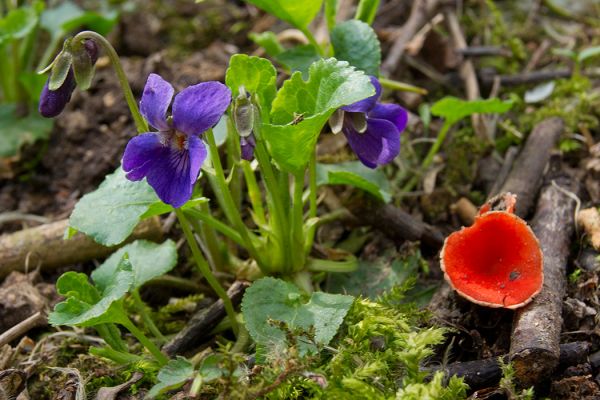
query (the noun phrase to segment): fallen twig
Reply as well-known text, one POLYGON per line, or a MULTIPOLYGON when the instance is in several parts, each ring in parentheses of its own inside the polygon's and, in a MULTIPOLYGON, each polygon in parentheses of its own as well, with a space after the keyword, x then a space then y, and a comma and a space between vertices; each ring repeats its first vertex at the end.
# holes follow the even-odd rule
MULTIPOLYGON (((559 348, 562 319, 562 305, 566 287, 566 268, 574 226, 574 210, 577 202, 549 181, 542 190, 531 226, 539 241, 544 257, 544 284, 542 290, 531 303, 516 311, 514 320, 511 340, 510 357, 515 369, 515 376, 522 385, 527 386, 539 384, 541 380, 548 378, 559 363, 559 348)), ((576 179, 568 175, 563 174, 553 180, 558 186, 575 194, 579 192, 580 186, 576 179)))
MULTIPOLYGON (((502 358, 505 363, 509 360, 508 354, 503 356, 464 362, 456 362, 440 368, 433 368, 432 373, 440 370, 444 372, 447 378, 454 376, 462 377, 472 391, 479 389, 493 386, 498 384, 502 374, 498 358, 502 358)), ((588 356, 591 344, 587 342, 573 342, 560 345, 559 368, 564 368, 585 363, 589 361, 588 356)))
POLYGON ((351 210, 353 215, 357 216, 359 220, 378 229, 391 238, 395 240, 401 240, 420 241, 427 246, 435 250, 441 248, 444 238, 441 232, 435 228, 415 218, 394 205, 373 201, 366 201, 359 206, 360 208, 351 210))
MULTIPOLYGON (((72 239, 63 240, 64 233, 68 226, 67 219, 0 236, 0 277, 4 277, 13 271, 24 271, 28 268, 33 270, 39 266, 43 269, 49 269, 107 256, 114 251, 116 247, 105 247, 95 242, 90 238, 80 233, 76 234, 72 239)), ((151 218, 141 222, 125 243, 138 239, 160 240, 162 236, 161 226, 157 218, 151 218)))
POLYGON ((544 120, 534 127, 521 151, 517 157, 506 179, 502 184, 497 192, 490 193, 490 198, 500 193, 509 192, 517 195, 517 201, 515 213, 524 219, 533 205, 539 188, 541 184, 544 171, 551 155, 551 150, 557 142, 564 128, 564 122, 559 118, 554 117, 544 120))
POLYGON ((497 75, 493 73, 483 73, 480 75, 480 79, 483 85, 488 87, 494 84, 494 79, 499 78, 501 85, 505 87, 508 86, 515 86, 527 84, 533 84, 561 78, 567 78, 572 75, 572 71, 569 69, 561 69, 557 70, 544 70, 511 75, 497 75))
MULTIPOLYGON (((225 309, 222 300, 218 300, 210 306, 195 313, 188 322, 185 328, 176 335, 176 336, 163 346, 162 351, 170 356, 184 353, 198 347, 211 331, 226 315, 225 309)), ((249 283, 242 281, 235 281, 227 292, 234 306, 240 303, 243 294, 249 285, 249 283)))
MULTIPOLYGON (((462 62, 459 71, 465 86, 466 96, 468 100, 475 100, 481 97, 475 69, 471 60, 465 58, 462 62)), ((467 43, 455 13, 451 11, 445 13, 447 25, 457 52, 468 47, 467 43)), ((484 122, 483 117, 479 114, 472 114, 471 119, 473 128, 478 136, 483 139, 491 139, 490 135, 484 122)))
POLYGON ((1 347, 26 334, 29 330, 46 325, 47 321, 45 313, 41 312, 37 312, 32 315, 11 328, 4 332, 0 336, 0 347, 1 347))
POLYGON ((413 2, 410 14, 408 19, 401 29, 400 35, 398 36, 381 66, 382 75, 389 77, 394 73, 404 53, 407 44, 419 29, 425 25, 438 6, 439 0, 417 0, 413 2))

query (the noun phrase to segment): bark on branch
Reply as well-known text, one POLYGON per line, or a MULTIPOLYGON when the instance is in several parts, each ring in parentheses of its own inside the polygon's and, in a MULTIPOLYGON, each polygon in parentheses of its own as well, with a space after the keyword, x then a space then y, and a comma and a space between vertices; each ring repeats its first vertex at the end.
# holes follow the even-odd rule
POLYGON ((516 311, 513 324, 510 352, 510 357, 515 369, 515 376, 523 386, 531 386, 549 377, 559 363, 560 352, 559 347, 562 322, 562 305, 566 287, 566 268, 574 226, 574 216, 576 201, 567 192, 578 195, 580 190, 579 182, 571 176, 564 174, 550 180, 543 188, 538 202, 536 212, 531 225, 540 243, 544 259, 544 282, 542 290, 531 303, 516 311))

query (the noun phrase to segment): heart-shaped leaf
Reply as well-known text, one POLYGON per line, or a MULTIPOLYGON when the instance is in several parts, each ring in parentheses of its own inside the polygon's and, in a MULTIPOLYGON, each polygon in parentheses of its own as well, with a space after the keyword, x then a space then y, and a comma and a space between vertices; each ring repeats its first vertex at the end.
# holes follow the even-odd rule
POLYGON ((318 136, 327 120, 337 108, 357 102, 374 94, 374 88, 368 76, 352 67, 346 62, 331 58, 318 60, 310 67, 308 80, 303 80, 301 73, 296 72, 286 81, 273 102, 271 114, 271 124, 263 125, 263 137, 267 142, 272 156, 281 168, 293 172, 300 170, 307 164, 314 149, 318 136))
POLYGON ((66 297, 66 300, 56 305, 53 312, 48 316, 49 323, 53 325, 90 326, 106 323, 118 322, 123 312, 122 305, 120 301, 130 289, 134 281, 134 275, 128 259, 124 257, 104 290, 100 291, 89 282, 87 275, 71 271, 64 274, 57 281, 57 292, 66 297))
POLYGON ((314 337, 316 344, 327 345, 335 335, 354 300, 352 296, 315 292, 310 297, 304 294, 294 285, 279 279, 268 277, 256 281, 245 293, 242 303, 242 310, 247 329, 254 340, 259 344, 271 347, 286 344, 286 333, 270 321, 277 321, 285 323, 290 329, 314 330, 314 337))
POLYGON ((132 266, 134 277, 132 288, 138 288, 148 281, 164 274, 174 268, 177 262, 177 251, 175 243, 170 239, 161 244, 158 244, 144 240, 138 240, 121 248, 114 253, 101 265, 91 274, 92 278, 97 287, 101 290, 105 289, 113 279, 114 274, 117 273, 121 261, 126 253, 132 266))
POLYGON ((350 20, 335 26, 331 33, 331 41, 337 59, 348 61, 352 65, 370 75, 377 76, 379 73, 379 69, 381 61, 381 50, 379 41, 375 32, 367 23, 357 20, 350 20))

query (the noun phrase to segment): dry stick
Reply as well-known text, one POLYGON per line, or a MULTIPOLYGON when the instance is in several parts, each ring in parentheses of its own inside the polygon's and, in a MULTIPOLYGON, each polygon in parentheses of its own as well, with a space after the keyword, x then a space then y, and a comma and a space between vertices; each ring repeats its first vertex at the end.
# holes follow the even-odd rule
POLYGON ((521 385, 529 387, 549 378, 559 362, 559 348, 562 319, 562 304, 566 289, 566 269, 574 227, 574 214, 576 202, 565 190, 576 195, 580 192, 580 183, 571 176, 565 174, 548 183, 542 190, 531 226, 539 241, 543 253, 544 269, 544 282, 542 290, 529 304, 515 312, 510 350, 510 358, 515 370, 515 376, 521 385))
POLYGON ((11 328, 4 332, 0 336, 0 347, 5 345, 22 336, 30 330, 35 328, 40 327, 47 325, 47 321, 45 313, 38 311, 32 315, 11 328))
MULTIPOLYGON (((481 97, 475 69, 472 60, 464 58, 459 69, 460 75, 464 82, 467 100, 475 100, 481 97)), ((468 47, 466 40, 462 31, 455 13, 451 11, 449 11, 445 14, 448 27, 457 51, 459 51, 468 47)), ((473 114, 471 117, 472 125, 479 138, 486 139, 491 139, 490 135, 486 128, 482 116, 478 114, 473 114)))
POLYGON ((519 153, 519 148, 516 146, 512 146, 507 149, 505 153, 503 162, 501 167, 497 174, 496 178, 488 192, 492 198, 496 194, 500 193, 501 188, 508 176, 514 164, 516 158, 519 153))
MULTIPOLYGON (((67 219, 0 236, 0 278, 7 276, 11 271, 24 271, 28 265, 30 269, 35 269, 38 265, 43 269, 49 269, 85 261, 96 258, 104 257, 114 252, 116 247, 105 247, 95 242, 90 238, 80 233, 76 234, 73 238, 64 241, 63 236, 68 226, 67 219)), ((140 223, 125 243, 138 239, 160 240, 162 236, 161 226, 157 218, 150 218, 140 223)))
MULTIPOLYGON (((443 371, 448 378, 453 376, 462 377, 464 381, 469 387, 471 391, 497 385, 502 375, 502 372, 498 361, 498 357, 472 361, 451 363, 445 367, 434 368, 431 372, 443 371)), ((591 344, 587 342, 573 342, 560 345, 560 349, 559 368, 563 369, 572 366, 587 363, 591 344)), ((502 356, 504 362, 508 361, 508 355, 502 356)))
POLYGON ((389 51, 387 56, 381 66, 382 76, 390 77, 395 71, 403 55, 407 44, 419 29, 425 25, 430 17, 438 6, 439 0, 415 0, 408 19, 401 29, 400 34, 389 51))
MULTIPOLYGON (((180 354, 193 350, 202 344, 203 340, 207 338, 209 334, 226 315, 225 309, 222 300, 218 300, 210 306, 195 313, 188 322, 185 328, 176 335, 176 336, 163 346, 162 351, 169 356, 180 354)), ((235 307, 240 303, 242 296, 249 284, 243 281, 237 281, 232 284, 227 293, 235 307)))
POLYGON ((515 213, 524 219, 533 205, 536 196, 542 181, 543 172, 550 158, 552 148, 555 146, 564 128, 564 122, 559 118, 555 117, 546 119, 536 125, 527 139, 526 143, 522 150, 519 154, 508 176, 497 193, 490 193, 490 198, 500 193, 509 192, 517 195, 517 201, 515 213))
POLYGON ((444 238, 441 232, 435 228, 423 222, 416 219, 399 208, 392 205, 374 201, 366 201, 361 204, 359 209, 351 210, 354 215, 365 223, 378 229, 391 238, 395 240, 401 240, 420 241, 427 246, 435 250, 439 249, 443 244, 444 238))
POLYGON ((533 84, 560 78, 567 78, 572 75, 572 71, 569 69, 560 69, 556 70, 544 70, 511 75, 499 75, 482 73, 480 78, 484 86, 491 86, 493 83, 495 78, 499 78, 501 85, 505 87, 508 86, 515 86, 527 84, 533 84))

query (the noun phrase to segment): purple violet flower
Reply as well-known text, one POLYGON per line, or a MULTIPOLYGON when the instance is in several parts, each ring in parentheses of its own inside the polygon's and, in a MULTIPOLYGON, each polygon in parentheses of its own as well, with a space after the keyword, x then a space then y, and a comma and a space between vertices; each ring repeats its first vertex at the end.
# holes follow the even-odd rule
POLYGON ((364 165, 371 168, 391 162, 400 152, 400 134, 405 129, 409 115, 406 110, 397 104, 383 104, 378 102, 381 92, 381 85, 375 77, 371 77, 371 81, 376 90, 375 95, 363 100, 341 108, 343 112, 343 124, 341 128, 350 146, 364 165))
MULTIPOLYGON (((50 77, 46 82, 41 93, 39 103, 38 110, 43 117, 50 118, 58 116, 64 109, 70 100, 73 92, 76 87, 76 82, 73 67, 71 66, 63 83, 59 88, 53 91, 49 89, 50 77)), ((85 41, 84 46, 85 50, 90 58, 93 66, 97 62, 98 56, 98 45, 91 39, 85 41)))
POLYGON ((146 119, 158 132, 143 133, 131 139, 126 147, 122 162, 128 180, 137 181, 145 177, 162 201, 177 208, 186 203, 191 197, 194 186, 208 151, 200 138, 202 133, 216 125, 230 104, 232 92, 220 82, 205 82, 186 88, 175 96, 172 107, 172 117, 168 120, 166 115, 174 93, 173 87, 158 75, 151 73, 146 83, 140 104, 140 111, 146 119))

